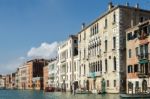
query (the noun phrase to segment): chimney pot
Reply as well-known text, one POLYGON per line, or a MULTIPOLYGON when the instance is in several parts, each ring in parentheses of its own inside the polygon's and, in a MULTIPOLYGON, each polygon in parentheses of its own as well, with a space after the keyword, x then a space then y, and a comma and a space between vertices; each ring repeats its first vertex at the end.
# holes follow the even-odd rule
POLYGON ((126 6, 129 6, 129 4, 130 3, 126 2, 126 6))
POLYGON ((80 28, 84 29, 85 27, 85 23, 82 23, 82 27, 80 28))
POLYGON ((114 7, 112 2, 109 2, 108 6, 108 10, 110 10, 114 7))
POLYGON ((138 8, 139 8, 139 3, 137 3, 135 7, 138 8))

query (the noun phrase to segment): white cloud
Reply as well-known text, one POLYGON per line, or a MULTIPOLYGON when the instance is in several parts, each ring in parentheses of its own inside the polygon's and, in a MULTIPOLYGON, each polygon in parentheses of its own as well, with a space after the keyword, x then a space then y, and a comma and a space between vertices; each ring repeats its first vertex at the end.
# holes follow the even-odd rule
POLYGON ((28 60, 34 58, 41 58, 48 59, 55 58, 57 55, 57 50, 58 42, 54 42, 50 44, 45 42, 43 43, 38 47, 34 47, 30 49, 27 53, 27 56, 23 57, 19 57, 10 61, 6 62, 8 63, 0 64, 0 74, 7 74, 7 73, 9 74, 15 72, 19 66, 20 66, 28 60))
POLYGON ((29 50, 27 54, 28 57, 35 58, 42 58, 46 59, 55 58, 57 55, 57 50, 58 42, 54 42, 50 44, 49 44, 45 42, 43 43, 38 47, 34 47, 29 50))
POLYGON ((15 72, 19 66, 23 64, 25 62, 25 58, 24 57, 21 57, 17 58, 8 62, 4 64, 0 64, 0 69, 1 67, 0 74, 7 74, 8 73, 9 74, 15 72))

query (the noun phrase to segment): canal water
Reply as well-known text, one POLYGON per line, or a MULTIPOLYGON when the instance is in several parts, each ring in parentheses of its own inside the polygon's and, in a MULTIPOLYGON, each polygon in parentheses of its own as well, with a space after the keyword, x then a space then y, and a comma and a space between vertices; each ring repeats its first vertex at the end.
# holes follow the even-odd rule
POLYGON ((107 94, 103 95, 89 94, 76 94, 75 96, 69 93, 63 93, 59 92, 51 93, 44 93, 43 91, 39 91, 25 90, 0 90, 0 99, 121 99, 118 94, 107 94))

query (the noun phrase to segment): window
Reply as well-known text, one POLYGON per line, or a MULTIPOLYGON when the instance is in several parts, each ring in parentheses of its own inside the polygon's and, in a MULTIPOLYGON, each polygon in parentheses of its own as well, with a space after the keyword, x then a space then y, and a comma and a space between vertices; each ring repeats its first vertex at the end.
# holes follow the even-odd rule
POLYGON ((90 28, 90 36, 92 36, 92 28, 90 28))
POLYGON ((140 22, 143 22, 144 18, 142 17, 140 17, 140 22))
POLYGON ((148 44, 145 44, 145 54, 148 54, 148 44))
POLYGON ((113 17, 113 23, 116 23, 116 14, 114 12, 113 17))
POLYGON ((68 65, 66 63, 66 67, 68 73, 68 65))
POLYGON ((94 28, 94 36, 97 32, 97 27, 95 23, 94 28))
POLYGON ((81 33, 80 35, 80 42, 81 40, 81 33))
POLYGON ((140 82, 136 81, 135 86, 137 88, 139 88, 139 83, 140 82))
POLYGON ((99 24, 97 22, 97 34, 99 31, 99 24))
POLYGON ((116 57, 114 57, 114 70, 116 70, 116 57))
POLYGON ((74 62, 74 71, 76 71, 76 62, 74 62))
POLYGON ((107 28, 107 17, 105 20, 105 27, 103 28, 107 28))
POLYGON ((85 71, 86 67, 85 69, 85 63, 84 65, 84 76, 86 73, 86 69, 85 71))
POLYGON ((81 76, 81 66, 79 66, 79 73, 81 76))
POLYGON ((93 65, 94 69, 93 70, 94 73, 96 69, 95 65, 96 67, 96 63, 94 61, 93 65))
POLYGON ((113 37, 113 47, 115 50, 116 46, 116 37, 113 37))
POLYGON ((138 72, 138 64, 135 64, 134 67, 134 72, 138 72))
POLYGON ((98 71, 100 71, 100 62, 98 60, 98 71))
POLYGON ((116 87, 116 80, 114 80, 114 87, 116 87))
POLYGON ((105 53, 107 50, 107 40, 105 40, 105 53))
POLYGON ((84 57, 85 59, 86 52, 85 48, 84 51, 84 57))
POLYGON ((138 34, 138 30, 135 30, 134 32, 133 39, 137 38, 138 34))
POLYGON ((135 48, 136 52, 136 56, 138 56, 138 47, 135 48))
POLYGON ((107 59, 105 59, 105 72, 107 72, 107 59))
POLYGON ((98 23, 94 24, 90 29, 90 36, 92 36, 98 33, 99 32, 98 23))
POLYGON ((129 55, 128 53, 130 59, 131 57, 131 49, 129 49, 129 55))
POLYGON ((140 45, 140 54, 143 55, 144 51, 144 46, 142 45, 140 45))
POLYGON ((127 40, 132 40, 132 32, 131 32, 127 34, 127 40))
POLYGON ((128 73, 132 73, 132 65, 129 65, 128 68, 128 73))
POLYGON ((72 52, 70 47, 70 58, 72 56, 72 52))
POLYGON ((74 43, 77 43, 77 40, 74 40, 74 43))
POLYGON ((97 73, 98 69, 98 63, 96 62, 95 70, 97 73))
POLYGON ((100 60, 100 71, 102 71, 102 60, 100 60))
POLYGON ((107 87, 109 87, 109 80, 107 80, 107 87))
POLYGON ((86 32, 84 30, 84 38, 83 38, 85 41, 86 37, 86 32))
POLYGON ((70 63, 70 73, 71 71, 71 61, 70 63))

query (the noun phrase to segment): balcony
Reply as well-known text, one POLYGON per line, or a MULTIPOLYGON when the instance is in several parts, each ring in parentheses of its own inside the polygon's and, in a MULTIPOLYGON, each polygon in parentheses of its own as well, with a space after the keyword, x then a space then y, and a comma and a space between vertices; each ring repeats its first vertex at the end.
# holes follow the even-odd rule
POLYGON ((146 39, 149 35, 149 31, 150 33, 149 28, 149 26, 141 26, 139 30, 139 34, 138 38, 141 40, 146 39))
POLYGON ((63 68, 60 72, 61 75, 65 75, 66 73, 66 69, 63 68))
POLYGON ((64 62, 66 61, 66 58, 63 58, 60 60, 62 64, 64 62))
POLYGON ((146 39, 148 36, 149 35, 145 33, 141 33, 143 34, 139 35, 138 39, 141 40, 146 39))
POLYGON ((54 73, 49 75, 49 79, 53 79, 55 77, 54 73))
POLYGON ((145 59, 149 59, 149 53, 143 53, 139 55, 138 54, 138 59, 141 60, 145 59))
POLYGON ((149 74, 147 73, 138 72, 138 74, 137 74, 139 78, 148 78, 149 76, 149 74))
POLYGON ((101 76, 102 74, 102 72, 100 71, 98 72, 89 72, 89 74, 87 76, 90 78, 94 78, 98 76, 101 76))

